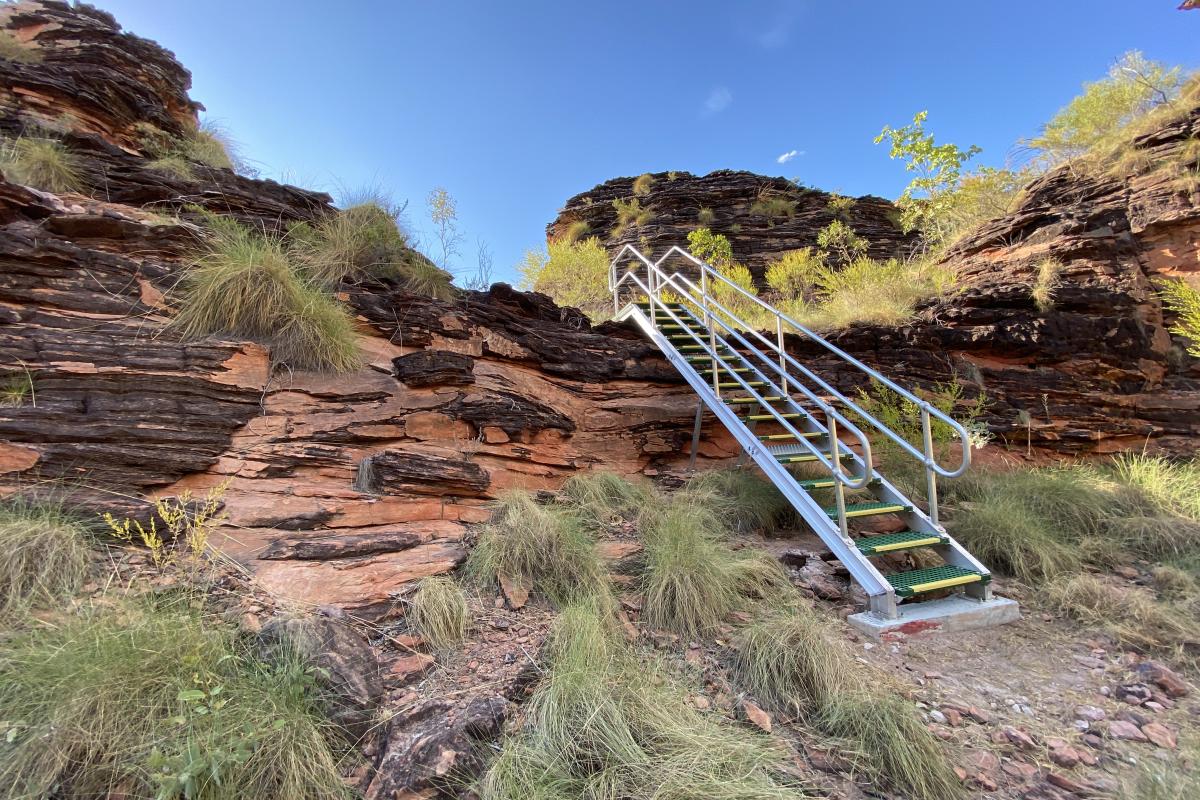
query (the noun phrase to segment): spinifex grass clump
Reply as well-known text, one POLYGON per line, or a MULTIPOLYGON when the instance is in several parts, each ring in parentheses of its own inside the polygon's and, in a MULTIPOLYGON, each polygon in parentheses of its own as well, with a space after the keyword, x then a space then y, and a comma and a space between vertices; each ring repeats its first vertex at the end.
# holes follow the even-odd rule
POLYGON ((704 496, 684 492, 663 501, 664 507, 649 520, 643 531, 645 554, 643 578, 645 620, 651 626, 690 636, 715 628, 731 612, 744 603, 747 597, 762 597, 785 588, 789 582, 776 562, 757 551, 732 549, 728 543, 729 532, 721 517, 702 500, 704 496))
POLYGON ((228 219, 209 214, 210 229, 204 248, 180 281, 180 308, 173 325, 187 338, 221 335, 247 338, 271 344, 273 361, 300 369, 346 371, 355 368, 361 361, 352 320, 346 310, 334 299, 298 274, 280 242, 228 219))
POLYGON ((423 579, 412 599, 408 614, 415 630, 436 649, 442 649, 457 643, 465 636, 468 625, 468 615, 465 594, 456 581, 448 577, 436 576, 423 579))
POLYGON ((849 750, 858 754, 856 767, 873 778, 893 787, 911 800, 953 800, 964 796, 963 788, 938 743, 916 716, 913 707, 898 696, 871 691, 837 695, 823 707, 817 720, 817 726, 829 735, 846 740, 849 750))
POLYGON ((788 501, 774 485, 757 474, 745 469, 721 469, 704 472, 689 481, 685 489, 707 495, 706 504, 717 511, 731 528, 740 532, 756 531, 766 533, 772 532, 781 521, 785 519, 790 509, 788 501))
POLYGON ((578 473, 570 478, 563 484, 562 493, 567 500, 590 524, 601 526, 623 520, 632 520, 652 511, 655 500, 655 494, 652 488, 644 483, 630 481, 612 472, 599 470, 578 473))
POLYGON ((810 714, 824 707, 837 695, 862 685, 861 670, 839 637, 831 633, 829 624, 804 602, 796 600, 787 606, 764 613, 739 633, 733 668, 739 679, 760 701, 783 713, 795 715, 810 714))
POLYGON ((539 504, 529 492, 510 490, 498 498, 491 520, 485 527, 467 562, 467 574, 491 587, 498 581, 507 581, 542 593, 558 605, 576 599, 607 595, 609 591, 605 567, 587 525, 575 510, 567 506, 539 504))
POLYGON ((0 140, 0 169, 10 181, 31 186, 44 191, 58 193, 83 191, 83 184, 79 159, 58 139, 44 135, 24 135, 12 140, 0 140))
POLYGON ((9 635, 0 650, 0 718, 6 728, 0 747, 0 785, 17 797, 55 797, 70 800, 120 795, 142 797, 289 797, 317 800, 348 797, 312 693, 313 677, 296 658, 269 665, 258 662, 239 646, 232 630, 187 612, 158 607, 126 606, 88 613, 9 635))
POLYGON ((68 599, 78 590, 87 576, 90 560, 89 538, 82 524, 58 506, 28 503, 17 500, 0 502, 0 590, 0 620, 35 606, 44 606, 68 599))
POLYGON ((719 717, 702 714, 685 701, 684 694, 656 663, 639 660, 614 634, 610 620, 600 616, 594 606, 583 604, 566 608, 552 631, 548 672, 528 704, 524 729, 509 738, 479 787, 484 800, 525 800, 529 798, 711 798, 715 800, 780 800, 804 796, 782 783, 773 769, 783 762, 784 753, 772 747, 768 740, 726 723, 719 717))
POLYGON ((383 197, 367 197, 313 223, 299 223, 289 230, 290 248, 302 270, 316 283, 333 288, 344 280, 360 280, 368 278, 396 278, 413 291, 442 299, 453 297, 450 276, 412 248, 398 221, 400 211, 383 197))
POLYGON ((1052 608, 1084 624, 1105 629, 1120 641, 1139 647, 1156 648, 1169 648, 1181 643, 1200 643, 1200 626, 1193 612, 1183 607, 1157 600, 1150 590, 1084 573, 1059 579, 1048 586, 1048 599, 1052 608))

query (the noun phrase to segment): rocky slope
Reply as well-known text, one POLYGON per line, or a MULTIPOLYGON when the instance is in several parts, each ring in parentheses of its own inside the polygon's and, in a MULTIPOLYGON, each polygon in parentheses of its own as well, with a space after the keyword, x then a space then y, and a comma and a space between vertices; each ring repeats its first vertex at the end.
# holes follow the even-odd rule
MULTIPOLYGON (((1200 279, 1200 195, 1156 166, 1181 161, 1184 148, 1200 134, 1200 108, 1137 143, 1152 167, 1133 175, 1089 173, 1067 165, 1036 180, 1012 215, 989 222, 957 243, 945 257, 960 275, 957 292, 925 304, 911 323, 900 327, 857 325, 830 335, 833 343, 906 383, 926 387, 955 378, 988 395, 987 420, 992 430, 1017 449, 1032 446, 1071 456, 1101 453, 1142 446, 1189 454, 1200 431, 1200 362, 1186 355, 1182 342, 1173 338, 1154 284, 1167 276, 1200 279), (1051 309, 1039 309, 1031 294, 1042 259, 1061 261, 1051 309)), ((699 179, 682 173, 673 182, 661 174, 641 203, 657 212, 653 220, 604 243, 613 252, 644 235, 655 252, 685 242, 700 204, 711 208, 723 233, 734 223, 743 227, 730 236, 735 256, 761 275, 763 264, 798 246, 812 244, 817 230, 832 218, 821 193, 802 194, 797 215, 771 226, 746 211, 760 187, 781 182, 747 173, 716 172, 699 179)), ((551 239, 577 220, 587 221, 592 231, 607 231, 614 222, 611 198, 632 195, 632 179, 621 177, 571 199, 547 229, 551 239)), ((860 197, 849 222, 872 242, 872 254, 888 255, 908 244, 891 226, 887 201, 860 197)), ((848 389, 860 386, 857 377, 810 343, 794 339, 790 346, 848 389)))
POLYGON ((871 257, 886 258, 906 251, 916 240, 899 229, 896 208, 888 201, 874 196, 857 197, 843 213, 830 206, 831 193, 798 186, 785 178, 772 178, 744 171, 718 170, 702 177, 685 172, 652 173, 653 181, 644 195, 635 195, 635 177, 615 178, 569 199, 554 221, 547 226, 548 240, 560 236, 579 223, 587 224, 587 235, 599 236, 613 253, 628 243, 658 254, 685 242, 687 233, 701 225, 701 208, 712 212, 706 226, 728 238, 739 262, 747 266, 760 286, 768 263, 786 251, 816 245, 818 232, 836 219, 842 219, 869 242, 871 257), (653 214, 647 222, 621 229, 613 200, 626 201, 635 199, 653 214), (770 217, 752 207, 762 198, 778 198, 795 202, 794 213, 770 217))
MULTIPOLYGON (((395 595, 416 578, 452 569, 463 557, 464 522, 483 519, 485 502, 507 487, 550 488, 578 469, 601 466, 627 473, 659 470, 685 459, 695 405, 668 366, 629 330, 592 327, 577 314, 502 286, 441 303, 383 284, 345 287, 344 298, 355 311, 368 366, 350 375, 271 371, 268 349, 252 341, 180 341, 171 328, 173 286, 198 242, 197 205, 267 228, 332 212, 329 196, 197 165, 190 181, 156 171, 138 147, 135 125, 144 121, 180 135, 195 124, 196 104, 187 98, 190 76, 164 48, 121 31, 106 13, 56 2, 26 2, 0 8, 0 22, 42 56, 36 64, 0 60, 0 130, 13 134, 53 119, 80 165, 89 194, 58 197, 0 180, 0 379, 32 382, 32 392, 0 410, 0 482, 27 490, 64 487, 89 509, 142 513, 141 496, 205 490, 228 480, 225 550, 254 568, 263 586, 298 602, 335 605, 375 618, 396 612, 395 595)), ((726 438, 705 438, 704 453, 716 459, 731 455, 726 438)))

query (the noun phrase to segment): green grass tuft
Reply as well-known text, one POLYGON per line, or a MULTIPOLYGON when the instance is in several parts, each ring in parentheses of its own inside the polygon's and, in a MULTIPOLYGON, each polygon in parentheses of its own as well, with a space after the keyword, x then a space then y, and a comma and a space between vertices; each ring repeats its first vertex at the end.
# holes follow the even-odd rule
POLYGON ((352 318, 338 302, 298 274, 281 243, 229 220, 210 216, 211 228, 204 249, 189 267, 180 284, 180 308, 173 324, 186 339, 218 335, 251 338, 271 345, 273 361, 295 368, 339 372, 356 368, 362 363, 352 318))
POLYGON ((191 162, 186 158, 177 154, 169 154, 152 159, 147 166, 151 169, 183 180, 190 181, 195 179, 195 174, 191 162))
POLYGON ((0 783, 16 796, 76 799, 121 795, 144 797, 289 797, 317 800, 349 797, 338 772, 339 761, 325 735, 333 732, 318 711, 312 675, 295 658, 271 665, 258 662, 238 644, 232 629, 206 622, 194 614, 160 607, 124 606, 97 611, 9 635, 0 649, 0 719, 6 728, 0 761, 0 783))
POLYGON ((189 160, 209 167, 237 171, 241 164, 236 152, 236 148, 229 133, 224 128, 209 120, 203 121, 179 143, 179 154, 189 160))
POLYGON ((409 614, 414 629, 437 650, 448 648, 465 638, 468 627, 468 613, 465 594, 459 584, 451 578, 442 576, 424 578, 412 598, 409 614))
POLYGON ((0 140, 0 170, 10 181, 54 193, 80 192, 84 187, 79 160, 60 140, 46 136, 24 135, 12 140, 0 140))
POLYGON ((974 555, 990 567, 1035 585, 1061 574, 1076 571, 1081 567, 1080 551, 1048 525, 1045 518, 1013 498, 1012 494, 1000 491, 964 508, 962 513, 953 516, 950 528, 955 537, 974 555))
POLYGON ((77 592, 88 574, 91 555, 88 535, 82 524, 57 506, 33 504, 14 499, 0 503, 0 550, 4 555, 0 565, 0 620, 25 612, 32 607, 47 606, 68 600, 77 592))
POLYGON ((490 521, 485 527, 466 564, 467 575, 492 589, 500 578, 539 592, 560 606, 575 600, 609 595, 606 569, 587 525, 578 512, 568 507, 539 504, 530 493, 511 489, 498 498, 490 521))
POLYGON ((843 694, 835 697, 822 709, 817 726, 830 735, 847 740, 859 755, 857 767, 872 778, 890 786, 912 800, 953 800, 964 796, 964 790, 937 741, 918 719, 913 706, 899 697, 872 692, 843 694))

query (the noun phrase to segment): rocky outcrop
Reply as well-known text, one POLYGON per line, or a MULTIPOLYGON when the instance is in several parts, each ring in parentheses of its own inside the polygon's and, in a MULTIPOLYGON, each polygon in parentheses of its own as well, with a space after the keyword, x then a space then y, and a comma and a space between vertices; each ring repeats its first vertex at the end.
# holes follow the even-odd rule
POLYGON ((831 194, 802 186, 783 178, 773 178, 743 171, 719 170, 700 177, 686 172, 652 173, 653 180, 643 195, 634 194, 635 177, 614 178, 568 200, 554 221, 547 226, 547 239, 555 239, 584 222, 587 235, 599 236, 612 253, 629 243, 652 253, 662 253, 674 245, 686 244, 688 232, 704 226, 729 238, 736 260, 747 266, 760 286, 768 264, 787 251, 816 246, 818 232, 836 219, 842 219, 869 243, 870 256, 884 259, 907 251, 916 240, 899 229, 897 209, 888 201, 874 196, 856 197, 844 212, 830 206, 831 194), (628 201, 634 199, 652 215, 644 224, 621 228, 613 201, 628 201), (794 211, 771 217, 752 208, 761 198, 776 198, 794 202, 794 211), (711 213, 711 220, 701 217, 701 208, 711 213))
MULTIPOLYGON (((138 147, 138 122, 182 135, 195 123, 196 105, 187 98, 188 74, 164 48, 122 32, 108 14, 55 2, 24 2, 0 8, 0 24, 41 53, 40 63, 0 62, 0 131, 12 134, 54 119, 90 190, 59 197, 0 180, 0 380, 21 389, 0 406, 0 480, 7 489, 66 491, 87 510, 146 516, 139 497, 192 490, 198 496, 222 484, 227 525, 217 538, 224 551, 252 568, 261 586, 295 602, 341 606, 371 619, 398 613, 396 598, 413 580, 452 569, 464 556, 465 523, 483 520, 487 502, 508 487, 550 488, 581 468, 602 467, 626 473, 655 472, 686 460, 694 401, 667 364, 633 332, 613 326, 592 327, 580 314, 502 285, 440 303, 387 284, 345 286, 340 296, 356 315, 366 366, 350 375, 273 371, 267 346, 220 338, 183 342, 172 328, 173 290, 202 234, 197 204, 265 229, 333 212, 328 196, 197 164, 189 179, 158 173, 138 147)), ((732 455, 727 436, 705 437, 703 455, 718 459, 732 455)))

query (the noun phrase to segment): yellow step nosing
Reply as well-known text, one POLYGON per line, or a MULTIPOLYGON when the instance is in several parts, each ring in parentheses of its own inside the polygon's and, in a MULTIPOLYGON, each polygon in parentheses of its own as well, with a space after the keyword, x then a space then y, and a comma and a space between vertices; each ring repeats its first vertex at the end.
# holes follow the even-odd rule
POLYGON ((849 510, 845 513, 846 518, 862 516, 866 516, 889 513, 894 513, 902 511, 907 507, 900 505, 894 505, 867 509, 849 510))
POLYGON ((876 553, 922 546, 939 543, 943 540, 938 536, 930 536, 929 538, 898 542, 891 544, 872 547, 872 551, 876 553))
POLYGON ((977 582, 983 579, 981 575, 975 573, 914 585, 908 587, 913 593, 929 591, 937 589, 977 582))

